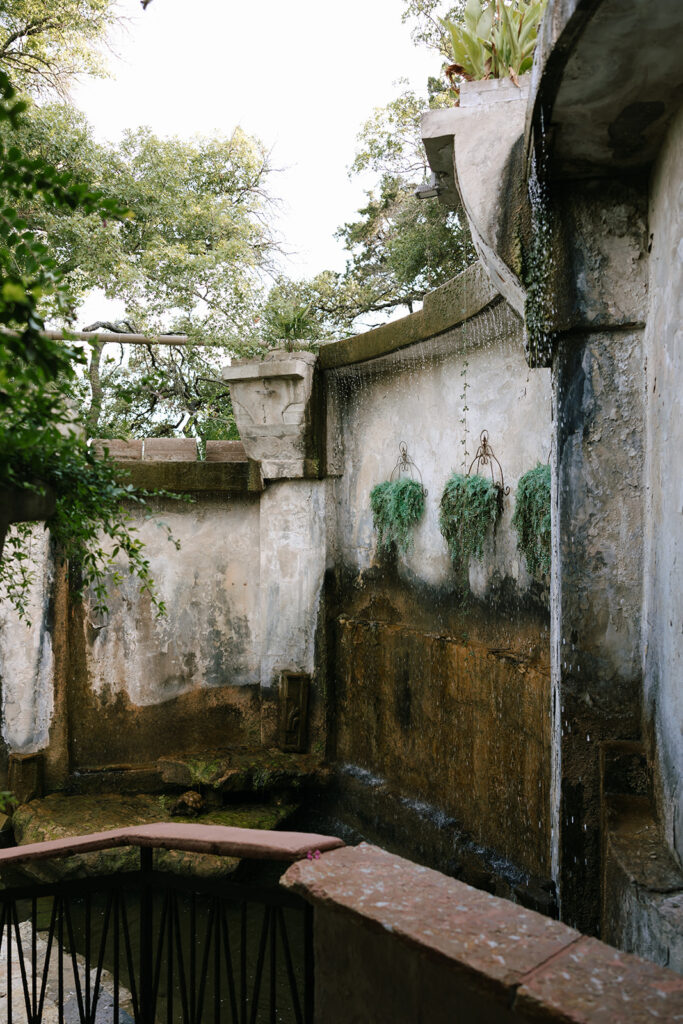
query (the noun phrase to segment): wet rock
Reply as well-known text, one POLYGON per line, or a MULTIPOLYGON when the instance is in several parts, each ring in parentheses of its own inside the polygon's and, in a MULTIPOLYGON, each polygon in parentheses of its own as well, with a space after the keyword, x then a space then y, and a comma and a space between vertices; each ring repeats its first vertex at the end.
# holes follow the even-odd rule
POLYGON ((201 813, 204 808, 204 802, 200 794, 192 789, 182 794, 171 807, 170 812, 173 816, 177 816, 182 815, 190 817, 196 817, 201 813))

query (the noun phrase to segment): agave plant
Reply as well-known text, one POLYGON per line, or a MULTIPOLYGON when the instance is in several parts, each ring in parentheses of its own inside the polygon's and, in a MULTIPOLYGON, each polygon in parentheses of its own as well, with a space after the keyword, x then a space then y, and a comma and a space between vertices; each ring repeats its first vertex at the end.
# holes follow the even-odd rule
POLYGON ((510 77, 516 84, 519 77, 531 68, 540 23, 548 0, 467 0, 463 23, 455 23, 443 18, 441 22, 450 35, 454 62, 445 69, 453 86, 460 79, 471 81, 493 78, 510 77))

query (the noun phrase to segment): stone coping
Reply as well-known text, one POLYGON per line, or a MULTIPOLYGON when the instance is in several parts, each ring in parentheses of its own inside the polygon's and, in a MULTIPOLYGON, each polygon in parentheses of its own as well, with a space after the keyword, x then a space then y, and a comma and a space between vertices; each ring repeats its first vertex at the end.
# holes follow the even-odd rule
POLYGON ((456 326, 479 313, 494 301, 498 295, 481 263, 475 263, 459 275, 437 289, 425 295, 422 310, 369 331, 347 339, 322 345, 319 352, 320 367, 325 371, 368 361, 425 340, 456 326))
POLYGON ((160 822, 25 845, 0 851, 0 870, 4 864, 16 865, 25 862, 127 846, 201 853, 232 857, 285 861, 295 861, 315 852, 329 851, 344 846, 343 840, 324 835, 212 825, 188 824, 171 824, 160 822))
POLYGON ((301 861, 288 869, 280 883, 312 902, 348 914, 373 929, 391 933, 400 941, 454 969, 462 978, 463 989, 488 993, 507 1005, 519 1020, 564 1021, 580 1024, 633 1024, 652 1020, 683 1021, 683 977, 634 956, 620 952, 561 923, 372 846, 363 844, 324 853, 319 859, 301 861))
POLYGON ((179 493, 192 493, 203 492, 210 493, 239 492, 246 493, 263 491, 263 486, 258 464, 252 460, 243 461, 165 462, 147 461, 122 463, 122 470, 125 469, 125 483, 131 483, 137 488, 153 491, 163 490, 179 493))

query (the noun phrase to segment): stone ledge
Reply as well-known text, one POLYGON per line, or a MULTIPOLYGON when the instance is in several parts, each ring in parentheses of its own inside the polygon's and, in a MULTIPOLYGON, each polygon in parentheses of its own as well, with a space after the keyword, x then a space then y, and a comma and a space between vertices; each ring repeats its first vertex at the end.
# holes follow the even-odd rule
POLYGON ((148 490, 164 490, 179 493, 211 492, 215 493, 236 492, 241 493, 260 492, 263 488, 258 464, 250 460, 238 462, 131 462, 121 466, 125 471, 125 482, 130 482, 137 488, 148 490))
POLYGON ((295 861, 314 849, 321 851, 329 851, 344 845, 340 839, 324 835, 215 825, 157 822, 31 844, 0 851, 0 867, 7 865, 17 866, 27 862, 128 846, 211 854, 221 856, 286 861, 295 861))
POLYGON ((425 295, 422 310, 353 337, 321 346, 319 357, 321 369, 328 370, 353 365, 383 356, 441 333, 476 315, 493 302, 498 296, 481 264, 476 263, 439 288, 425 295))
POLYGON ((683 980, 672 972, 583 936, 572 928, 366 844, 325 853, 318 861, 301 861, 287 870, 281 882, 314 904, 345 913, 372 930, 390 934, 400 943, 414 948, 419 956, 450 967, 465 1000, 475 994, 487 994, 508 1010, 504 1020, 571 1022, 575 1024, 637 1024, 657 1018, 669 1021, 683 1021, 683 980))

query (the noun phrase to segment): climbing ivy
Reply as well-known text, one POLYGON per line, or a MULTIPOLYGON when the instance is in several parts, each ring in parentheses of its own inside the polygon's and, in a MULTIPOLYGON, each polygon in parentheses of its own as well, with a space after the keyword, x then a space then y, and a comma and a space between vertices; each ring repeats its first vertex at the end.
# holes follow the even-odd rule
POLYGON ((412 545, 412 530, 423 515, 425 503, 424 491, 420 483, 411 478, 405 477, 394 481, 386 481, 375 486, 371 492, 370 499, 374 527, 378 534, 378 550, 389 550, 394 547, 401 552, 408 552, 412 545))
POLYGON ((441 499, 439 521, 440 530, 446 541, 453 564, 457 567, 466 567, 470 557, 481 558, 483 551, 483 544, 490 525, 496 522, 501 510, 500 489, 491 481, 480 475, 465 476, 454 472, 446 483, 441 499))
POLYGON ((525 557, 528 570, 532 575, 545 575, 550 571, 551 559, 551 475, 549 466, 539 464, 521 477, 517 490, 515 509, 512 522, 518 533, 518 544, 525 557))

